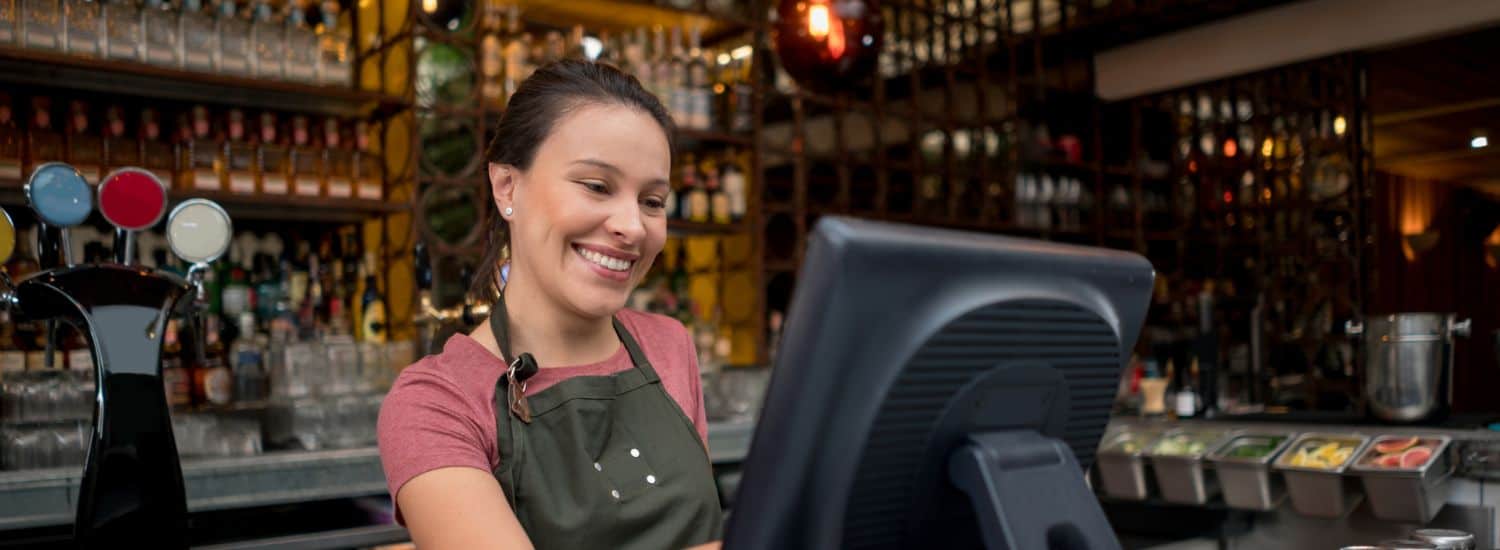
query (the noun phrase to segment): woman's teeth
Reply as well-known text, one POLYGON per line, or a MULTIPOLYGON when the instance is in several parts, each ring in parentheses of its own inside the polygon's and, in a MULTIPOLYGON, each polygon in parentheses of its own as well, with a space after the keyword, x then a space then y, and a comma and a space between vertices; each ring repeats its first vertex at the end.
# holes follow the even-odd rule
POLYGON ((635 261, 624 260, 607 256, 591 250, 575 247, 575 248, 582 257, 596 264, 613 271, 628 271, 633 265, 635 261))

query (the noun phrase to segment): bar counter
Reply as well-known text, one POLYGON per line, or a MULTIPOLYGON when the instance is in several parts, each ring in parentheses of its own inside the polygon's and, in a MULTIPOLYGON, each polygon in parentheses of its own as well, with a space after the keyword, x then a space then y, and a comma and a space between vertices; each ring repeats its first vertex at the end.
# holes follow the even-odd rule
MULTIPOLYGON (((1493 548, 1500 539, 1494 512, 1500 508, 1500 492, 1488 485, 1500 479, 1500 469, 1492 465, 1500 447, 1500 432, 1489 429, 1491 418, 1454 416, 1428 426, 1385 424, 1351 415, 1320 413, 1291 413, 1282 415, 1264 414, 1171 420, 1124 416, 1112 417, 1105 436, 1143 429, 1160 433, 1170 430, 1289 434, 1294 439, 1299 434, 1345 434, 1370 437, 1393 436, 1449 437, 1451 477, 1433 487, 1433 499, 1440 507, 1430 521, 1392 521, 1374 516, 1372 497, 1364 494, 1340 517, 1315 517, 1298 512, 1289 495, 1283 495, 1266 512, 1230 508, 1222 495, 1210 495, 1200 506, 1166 501, 1152 465, 1144 476, 1150 495, 1141 500, 1105 495, 1098 461, 1090 478, 1112 523, 1129 548, 1132 540, 1149 541, 1146 545, 1185 539, 1216 540, 1220 548, 1326 549, 1402 538, 1418 527, 1455 529, 1474 534, 1478 548, 1493 548)), ((1347 491, 1365 493, 1359 471, 1343 471, 1328 476, 1342 476, 1347 491)), ((1288 488, 1295 481, 1279 468, 1270 468, 1271 475, 1285 480, 1288 488)), ((1212 461, 1202 462, 1205 477, 1217 477, 1212 461)), ((1349 462, 1357 460, 1364 447, 1349 462)))

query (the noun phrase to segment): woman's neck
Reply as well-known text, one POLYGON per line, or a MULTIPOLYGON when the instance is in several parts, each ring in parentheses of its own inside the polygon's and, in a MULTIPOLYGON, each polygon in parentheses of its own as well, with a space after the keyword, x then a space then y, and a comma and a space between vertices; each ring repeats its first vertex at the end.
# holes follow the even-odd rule
MULTIPOLYGON (((512 266, 509 280, 504 291, 510 352, 515 355, 524 352, 532 354, 542 368, 595 363, 609 358, 618 350, 620 343, 613 329, 611 318, 588 318, 571 311, 536 290, 524 273, 512 266)), ((502 356, 487 319, 471 333, 472 337, 498 356, 502 356)))

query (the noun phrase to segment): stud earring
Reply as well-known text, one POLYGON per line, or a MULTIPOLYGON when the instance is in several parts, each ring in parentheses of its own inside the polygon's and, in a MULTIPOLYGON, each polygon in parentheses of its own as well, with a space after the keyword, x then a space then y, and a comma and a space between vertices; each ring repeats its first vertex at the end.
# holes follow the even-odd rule
POLYGON ((506 207, 503 212, 504 216, 509 217, 513 215, 513 208, 510 207, 506 207))

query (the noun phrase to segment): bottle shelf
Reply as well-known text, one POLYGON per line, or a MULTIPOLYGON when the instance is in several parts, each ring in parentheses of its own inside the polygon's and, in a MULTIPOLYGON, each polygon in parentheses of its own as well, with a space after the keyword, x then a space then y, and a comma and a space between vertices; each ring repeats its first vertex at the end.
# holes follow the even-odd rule
POLYGON ((323 86, 204 73, 112 59, 87 58, 54 52, 0 45, 0 82, 41 86, 162 100, 174 100, 360 118, 397 112, 411 106, 407 99, 336 86, 323 86))
MULTIPOLYGON (((410 208, 407 204, 365 199, 317 197, 308 197, 289 195, 249 195, 218 191, 172 189, 168 191, 170 207, 190 198, 202 198, 218 202, 234 219, 253 219, 275 221, 301 221, 347 223, 362 221, 376 216, 406 211, 410 208)), ((23 190, 24 182, 19 180, 0 180, 0 205, 25 207, 27 203, 23 190)))
POLYGON ((668 234, 674 236, 694 236, 717 235, 724 236, 729 235, 744 234, 749 231, 749 226, 744 220, 728 224, 672 219, 668 221, 668 234))

